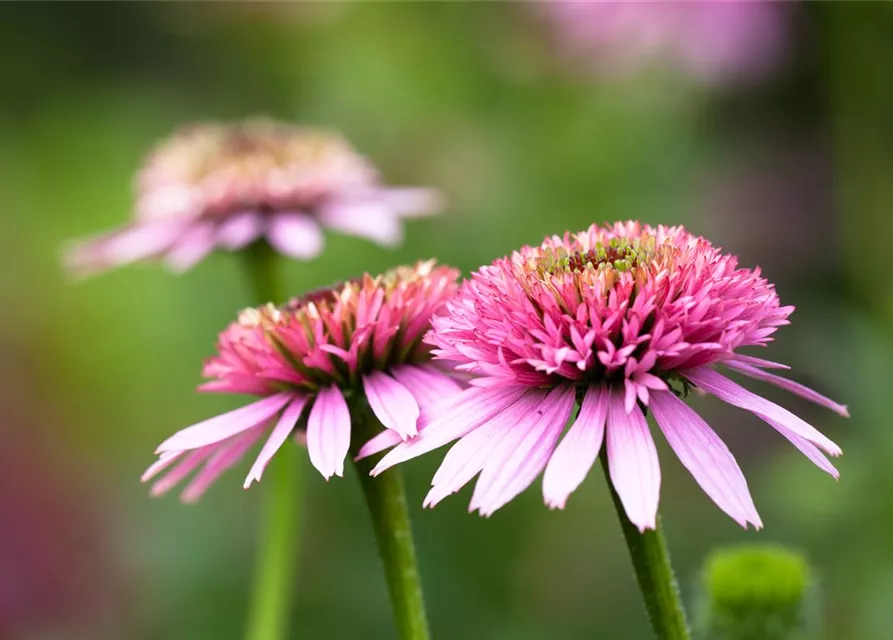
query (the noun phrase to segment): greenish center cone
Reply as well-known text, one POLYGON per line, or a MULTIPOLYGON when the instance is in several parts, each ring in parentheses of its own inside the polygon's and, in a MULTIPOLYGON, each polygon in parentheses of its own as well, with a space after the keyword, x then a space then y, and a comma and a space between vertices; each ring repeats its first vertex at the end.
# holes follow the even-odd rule
POLYGON ((707 560, 702 576, 702 591, 696 623, 697 637, 706 640, 805 640, 814 637, 816 612, 815 601, 817 595, 810 566, 801 554, 773 545, 744 545, 715 551, 707 560))
POLYGON ((569 253, 563 250, 547 250, 542 257, 538 266, 542 271, 554 274, 562 272, 584 272, 588 270, 600 270, 611 269, 621 272, 630 271, 646 264, 653 258, 655 248, 653 239, 631 241, 624 239, 615 239, 607 244, 598 243, 591 249, 569 253))

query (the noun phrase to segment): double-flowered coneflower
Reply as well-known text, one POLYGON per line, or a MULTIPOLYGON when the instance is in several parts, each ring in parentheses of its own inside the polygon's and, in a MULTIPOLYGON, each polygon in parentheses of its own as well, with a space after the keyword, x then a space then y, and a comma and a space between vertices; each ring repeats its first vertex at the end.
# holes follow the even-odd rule
POLYGON ((402 218, 426 215, 438 211, 441 199, 433 189, 382 187, 376 169, 337 134, 260 119, 231 124, 203 124, 186 127, 157 147, 138 176, 134 221, 122 228, 76 244, 67 252, 66 263, 77 273, 90 273, 145 259, 163 259, 173 270, 186 270, 216 248, 234 251, 263 238, 278 252, 297 259, 310 259, 322 252, 324 227, 370 239, 384 245, 396 245, 402 238, 402 218))
POLYGON ((543 494, 550 507, 561 507, 591 469, 604 443, 612 483, 631 522, 641 530, 655 528, 661 476, 655 444, 645 416, 650 412, 674 452, 716 504, 740 524, 762 526, 742 472, 721 438, 682 400, 693 386, 764 420, 827 473, 838 474, 823 453, 840 455, 839 447, 793 413, 747 390, 718 371, 720 367, 771 383, 847 416, 846 408, 805 387, 767 371, 787 367, 738 352, 744 347, 765 345, 779 326, 785 325, 794 308, 781 305, 774 288, 756 269, 739 268, 737 259, 679 227, 650 226, 629 222, 546 239, 539 247, 525 247, 475 272, 433 321, 428 340, 435 346, 434 354, 473 376, 471 387, 443 405, 424 425, 418 438, 400 444, 391 436, 376 437, 360 453, 366 455, 397 444, 377 465, 377 472, 458 439, 437 471, 425 503, 432 506, 479 475, 470 506, 487 516, 524 490, 544 470, 543 494), (558 443, 571 417, 574 423, 558 443))
POLYGON ((457 383, 430 363, 429 347, 421 343, 433 313, 456 292, 458 271, 429 261, 315 291, 279 307, 271 305, 243 311, 238 320, 219 335, 218 354, 205 363, 204 376, 213 379, 199 388, 206 391, 262 396, 256 402, 184 429, 158 446, 159 459, 143 475, 144 482, 168 470, 152 487, 153 495, 167 492, 198 468, 183 494, 184 501, 196 500, 227 469, 236 464, 261 438, 267 438, 245 480, 244 487, 261 478, 265 466, 291 435, 306 444, 311 462, 326 479, 343 474, 344 461, 351 444, 351 413, 356 403, 364 403, 398 442, 416 435, 420 417, 438 401, 461 390, 457 383))

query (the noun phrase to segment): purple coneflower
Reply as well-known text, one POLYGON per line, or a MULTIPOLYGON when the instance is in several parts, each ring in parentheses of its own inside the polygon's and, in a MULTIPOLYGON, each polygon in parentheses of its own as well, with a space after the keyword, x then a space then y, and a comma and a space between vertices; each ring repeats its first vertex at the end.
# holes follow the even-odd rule
MULTIPOLYGON (((778 386, 846 416, 846 408, 801 385, 766 371, 787 367, 738 352, 743 347, 765 345, 779 326, 786 325, 794 307, 781 306, 773 286, 755 270, 739 268, 736 259, 680 227, 650 226, 629 222, 546 239, 540 247, 526 247, 477 271, 433 321, 428 340, 437 347, 433 353, 475 376, 469 389, 447 402, 425 425, 418 438, 397 445, 376 467, 377 472, 460 438, 444 459, 425 502, 430 506, 458 490, 480 472, 470 507, 487 516, 527 488, 544 469, 543 494, 548 505, 560 508, 589 472, 604 442, 611 480, 631 522, 641 530, 655 528, 661 475, 655 445, 645 417, 648 409, 675 453, 714 502, 741 525, 762 526, 741 470, 720 437, 682 400, 692 385, 766 421, 818 466, 836 478, 838 473, 823 454, 840 455, 839 447, 797 416, 737 384, 716 369, 720 366, 778 386), (572 425, 559 445, 558 440, 574 413, 575 401, 581 406, 572 425)), ((360 453, 366 456, 395 441, 384 435, 369 442, 360 453)))
POLYGON ((315 291, 279 307, 271 305, 243 311, 237 321, 219 335, 218 354, 205 362, 204 376, 213 379, 200 390, 263 396, 257 402, 186 428, 170 437, 157 448, 159 458, 142 476, 145 482, 167 468, 171 469, 151 487, 154 495, 166 493, 194 470, 200 468, 182 494, 184 501, 196 501, 220 474, 238 462, 262 437, 268 437, 243 484, 245 488, 260 478, 268 462, 292 434, 308 448, 311 462, 325 478, 343 475, 344 461, 351 442, 351 404, 364 398, 376 418, 400 441, 416 435, 420 413, 428 410, 435 402, 460 390, 459 384, 429 363, 429 348, 421 342, 434 312, 457 290, 458 271, 429 261, 315 291))
POLYGON ((75 272, 90 273, 148 258, 161 258, 176 271, 187 270, 216 248, 237 250, 264 238, 275 250, 293 258, 309 260, 319 254, 323 246, 323 227, 366 238, 388 246, 399 243, 402 236, 402 218, 434 214, 440 207, 440 196, 432 189, 383 187, 376 169, 339 135, 266 120, 251 120, 233 124, 204 124, 187 127, 157 147, 138 177, 135 220, 125 227, 77 244, 66 254, 66 262, 75 272))
POLYGON ((560 35, 562 47, 572 56, 589 60, 603 70, 624 73, 656 61, 674 64, 690 77, 703 82, 718 83, 758 77, 766 73, 780 58, 785 46, 785 8, 776 3, 749 0, 713 2, 548 2, 542 7, 560 35))

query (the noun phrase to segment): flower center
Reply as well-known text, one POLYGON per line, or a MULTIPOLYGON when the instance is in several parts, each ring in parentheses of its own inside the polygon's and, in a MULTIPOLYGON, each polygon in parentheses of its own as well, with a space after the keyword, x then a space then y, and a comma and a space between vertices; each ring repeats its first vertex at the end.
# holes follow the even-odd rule
POLYGON ((552 274, 564 272, 584 272, 588 270, 614 270, 623 272, 635 269, 650 262, 654 254, 654 243, 652 239, 629 241, 625 239, 615 239, 606 244, 598 243, 589 250, 570 253, 561 249, 544 251, 538 265, 538 270, 552 274))

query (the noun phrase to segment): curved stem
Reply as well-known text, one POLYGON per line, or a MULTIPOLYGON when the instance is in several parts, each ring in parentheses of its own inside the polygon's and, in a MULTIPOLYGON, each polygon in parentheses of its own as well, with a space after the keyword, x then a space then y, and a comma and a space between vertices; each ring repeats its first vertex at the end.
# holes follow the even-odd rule
MULTIPOLYGON (((399 639, 404 640, 429 640, 429 633, 421 584, 416 558, 402 476, 399 467, 392 468, 374 478, 368 474, 374 465, 370 458, 355 462, 359 479, 371 518, 379 551, 383 565, 399 639)), ((367 409, 352 411, 354 454, 358 446, 379 432, 382 427, 367 409)))
POLYGON ((651 625, 657 637, 661 640, 690 640, 691 636, 679 590, 670 561, 669 554, 659 520, 656 529, 640 533, 636 526, 628 519, 623 505, 610 479, 607 457, 604 448, 600 456, 601 463, 619 519, 651 625))
MULTIPOLYGON (((247 640, 280 640, 287 637, 288 615, 292 600, 293 575, 297 557, 303 477, 304 456, 288 447, 283 447, 271 462, 263 485, 264 501, 255 576, 246 635, 247 640)), ((254 304, 282 303, 282 290, 276 269, 277 255, 264 243, 257 243, 246 250, 244 264, 249 279, 254 304)))

